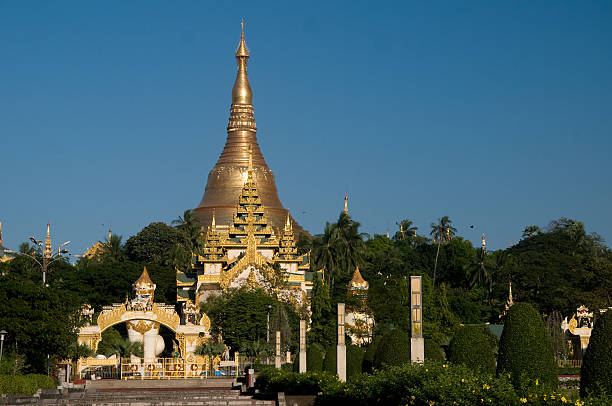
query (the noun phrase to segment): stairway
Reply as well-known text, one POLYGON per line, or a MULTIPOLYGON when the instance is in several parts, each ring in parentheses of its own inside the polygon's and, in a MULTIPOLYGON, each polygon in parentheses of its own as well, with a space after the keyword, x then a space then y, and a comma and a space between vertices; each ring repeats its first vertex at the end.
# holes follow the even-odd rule
POLYGON ((218 406, 245 406, 249 405, 272 406, 277 403, 272 400, 256 400, 249 396, 242 396, 239 390, 233 389, 231 381, 225 381, 210 380, 176 381, 97 381, 89 383, 86 389, 44 390, 38 397, 22 396, 9 396, 0 398, 0 405, 91 405, 99 406, 114 405, 137 406, 168 406, 172 405, 195 406, 203 405, 218 406))

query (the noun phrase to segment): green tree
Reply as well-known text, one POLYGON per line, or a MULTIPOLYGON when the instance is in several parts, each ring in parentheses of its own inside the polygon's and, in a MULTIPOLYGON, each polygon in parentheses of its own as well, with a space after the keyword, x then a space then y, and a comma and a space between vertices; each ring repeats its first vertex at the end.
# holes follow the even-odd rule
POLYGON ((102 256, 103 261, 111 262, 111 263, 124 261, 126 257, 123 245, 122 244, 122 236, 120 236, 113 234, 107 242, 103 245, 102 256))
POLYGON ((599 396, 605 394, 612 395, 612 309, 597 317, 583 361, 581 370, 580 393, 582 397, 589 395, 599 396))
POLYGON ((331 306, 329 291, 324 281, 315 277, 311 294, 311 327, 308 333, 308 342, 317 343, 326 348, 336 343, 336 321, 335 314, 331 306))
MULTIPOLYGON (((71 343, 76 343, 76 330, 80 304, 79 298, 72 290, 59 288, 54 285, 52 277, 48 281, 50 286, 46 287, 41 283, 40 270, 27 258, 16 258, 9 262, 2 264, 0 275, 0 326, 8 332, 5 343, 5 349, 12 347, 17 349, 19 354, 25 355, 29 372, 46 372, 47 355, 65 357, 69 355, 71 343)), ((52 269, 51 276, 59 269, 63 267, 72 268, 67 264, 57 261, 52 269)))
POLYGON ((158 265, 171 267, 177 264, 177 259, 181 268, 186 268, 191 258, 190 251, 191 243, 182 232, 161 222, 150 223, 137 234, 129 238, 125 244, 125 248, 128 258, 135 262, 158 264, 158 265))
POLYGON ((449 361, 456 364, 464 364, 473 370, 477 370, 489 374, 494 374, 496 369, 496 363, 494 351, 495 338, 485 326, 463 326, 457 330, 450 343, 449 348, 449 361))
POLYGON ((524 230, 523 229, 522 237, 525 238, 529 238, 541 233, 541 229, 538 226, 534 225, 529 225, 531 226, 526 226, 524 230))
POLYGON ((557 388, 557 368, 552 345, 545 324, 541 317, 529 303, 516 303, 508 310, 499 346, 497 368, 498 374, 509 373, 513 384, 516 388, 524 388, 527 379, 533 381, 538 379, 544 387, 557 388))
POLYGON ((436 275, 439 254, 440 252, 440 247, 442 242, 449 242, 455 234, 456 230, 451 224, 452 222, 448 216, 443 216, 442 218, 438 219, 438 223, 431 223, 431 228, 430 235, 433 237, 434 241, 438 243, 435 260, 433 275, 433 283, 435 287, 436 275))

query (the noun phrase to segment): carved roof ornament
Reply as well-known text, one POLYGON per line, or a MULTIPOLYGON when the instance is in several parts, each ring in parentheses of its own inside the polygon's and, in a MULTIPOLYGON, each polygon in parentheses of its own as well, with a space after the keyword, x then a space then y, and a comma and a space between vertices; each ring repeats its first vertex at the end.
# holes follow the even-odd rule
POLYGON ((150 278, 146 267, 144 267, 143 272, 137 280, 133 285, 135 291, 136 297, 134 300, 132 305, 135 306, 137 302, 140 305, 149 305, 153 303, 154 297, 154 293, 156 286, 150 278))
POLYGON ((369 284, 362 276, 358 267, 357 267, 354 272, 351 280, 349 283, 349 290, 357 291, 366 290, 369 288, 369 284))

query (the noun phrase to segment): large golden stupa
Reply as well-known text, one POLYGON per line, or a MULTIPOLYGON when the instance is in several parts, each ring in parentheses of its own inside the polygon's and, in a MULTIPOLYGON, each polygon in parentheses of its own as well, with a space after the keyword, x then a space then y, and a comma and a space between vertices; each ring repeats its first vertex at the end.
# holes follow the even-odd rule
MULTIPOLYGON (((206 227, 211 225, 214 212, 217 226, 227 226, 232 224, 237 201, 240 195, 248 174, 247 169, 249 158, 249 150, 252 150, 253 174, 258 185, 262 201, 266 209, 266 215, 275 228, 283 228, 289 212, 283 206, 278 196, 274 175, 267 165, 258 144, 256 134, 256 126, 252 101, 252 91, 247 74, 247 66, 249 54, 244 38, 244 23, 240 42, 235 55, 238 67, 236 79, 233 87, 229 121, 227 128, 228 136, 223 150, 216 164, 209 173, 204 195, 198 207, 193 210, 194 217, 199 221, 200 225, 206 227)), ((296 234, 306 232, 292 219, 293 226, 296 234)))

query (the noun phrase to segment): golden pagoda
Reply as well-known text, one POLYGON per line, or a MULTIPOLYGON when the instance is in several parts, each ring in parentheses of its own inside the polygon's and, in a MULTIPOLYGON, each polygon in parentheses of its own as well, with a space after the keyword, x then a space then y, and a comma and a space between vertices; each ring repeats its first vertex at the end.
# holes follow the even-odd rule
POLYGON ((309 271, 309 258, 307 254, 298 255, 291 216, 287 213, 282 228, 276 227, 268 218, 268 208, 264 204, 255 175, 256 170, 253 161, 253 151, 249 148, 247 162, 247 176, 240 193, 236 198, 229 225, 218 225, 216 211, 212 211, 211 224, 207 229, 201 255, 198 255, 190 271, 184 272, 177 269, 177 301, 197 304, 205 300, 210 294, 219 294, 227 289, 245 287, 252 289, 260 288, 269 292, 273 291, 298 304, 304 304, 312 286, 312 275, 309 271))
MULTIPOLYGON (((252 92, 247 73, 247 65, 250 54, 244 39, 244 24, 242 24, 241 38, 235 55, 238 67, 236 79, 232 91, 232 101, 225 146, 216 164, 209 173, 204 195, 200 203, 193 211, 193 215, 203 227, 211 226, 214 214, 217 224, 225 226, 232 223, 235 203, 241 193, 242 188, 247 176, 248 151, 252 149, 253 175, 259 186, 261 202, 266 206, 268 217, 274 227, 283 227, 289 211, 284 208, 278 196, 274 175, 267 165, 259 147, 256 135, 257 131, 252 100, 252 92)), ((291 219, 293 229, 298 233, 307 233, 295 221, 291 219)))

